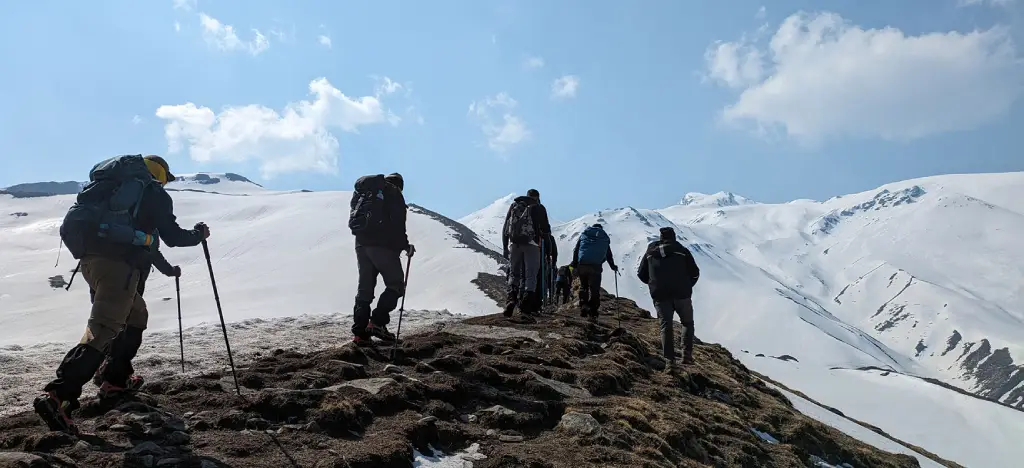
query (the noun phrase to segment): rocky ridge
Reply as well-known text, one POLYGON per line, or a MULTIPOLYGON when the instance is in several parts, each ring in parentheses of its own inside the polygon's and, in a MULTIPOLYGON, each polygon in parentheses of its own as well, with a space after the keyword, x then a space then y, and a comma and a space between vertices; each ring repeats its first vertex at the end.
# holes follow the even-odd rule
POLYGON ((278 349, 238 372, 242 396, 235 394, 230 373, 212 372, 195 378, 173 377, 147 383, 137 397, 108 406, 87 398, 75 415, 85 434, 76 437, 48 431, 31 412, 0 419, 0 467, 256 467, 411 467, 415 451, 425 454, 455 453, 473 446, 472 467, 795 467, 800 466, 917 467, 916 458, 881 451, 798 413, 789 401, 717 344, 698 343, 695 350, 696 365, 669 370, 657 351, 657 321, 632 301, 605 296, 601 323, 588 324, 571 305, 552 310, 534 320, 508 320, 499 315, 477 317, 406 337, 393 360, 390 347, 360 348, 349 345, 308 353, 278 349))

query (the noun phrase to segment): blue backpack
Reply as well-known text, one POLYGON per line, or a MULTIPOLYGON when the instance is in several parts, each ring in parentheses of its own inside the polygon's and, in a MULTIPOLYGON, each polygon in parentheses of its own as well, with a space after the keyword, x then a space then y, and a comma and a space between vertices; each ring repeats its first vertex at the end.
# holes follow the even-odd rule
POLYGON ((579 264, 600 265, 605 261, 610 243, 610 238, 601 227, 591 226, 584 230, 581 234, 577 260, 579 264))
POLYGON ((60 234, 63 244, 67 246, 73 257, 79 260, 87 254, 90 247, 101 240, 113 244, 148 246, 153 243, 154 237, 136 229, 136 221, 140 204, 147 187, 155 181, 141 155, 125 155, 108 159, 95 165, 90 172, 90 182, 80 191, 75 202, 69 209, 60 228, 60 234))

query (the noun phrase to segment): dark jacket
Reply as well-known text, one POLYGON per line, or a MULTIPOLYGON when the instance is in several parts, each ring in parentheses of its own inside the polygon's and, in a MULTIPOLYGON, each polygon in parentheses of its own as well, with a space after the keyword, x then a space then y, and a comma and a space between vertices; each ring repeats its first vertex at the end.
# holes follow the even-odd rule
POLYGON ((137 293, 144 296, 145 286, 151 271, 151 267, 155 267, 158 271, 166 276, 174 276, 174 269, 158 249, 152 249, 149 258, 151 261, 151 266, 140 265, 141 271, 137 289, 137 293))
MULTIPOLYGON (((140 203, 135 228, 148 234, 158 235, 163 244, 172 247, 191 247, 199 244, 203 241, 202 233, 196 229, 184 229, 179 226, 173 211, 173 201, 169 193, 159 184, 153 183, 146 188, 140 203)), ((123 259, 138 267, 148 269, 151 262, 152 252, 149 247, 113 244, 97 238, 89 248, 89 253, 123 259)))
POLYGON ((651 297, 654 301, 691 298, 693 286, 698 282, 700 271, 690 251, 676 240, 660 240, 650 243, 638 267, 637 276, 644 283, 649 285, 651 297))
POLYGON ((541 203, 532 197, 524 196, 520 196, 515 199, 508 209, 504 222, 502 233, 502 247, 507 255, 507 251, 509 242, 507 228, 512 213, 512 209, 517 202, 524 201, 531 206, 531 215, 534 225, 534 230, 538 235, 533 241, 539 244, 542 236, 550 235, 551 229, 546 209, 541 203))
MULTIPOLYGON (((582 235, 577 241, 574 248, 572 257, 572 261, 571 265, 575 268, 580 264, 578 262, 580 245, 582 240, 582 235)), ((607 251, 605 260, 613 270, 617 269, 616 264, 615 266, 612 250, 609 244, 607 251)), ((600 264, 596 265, 601 269, 600 268, 600 264)))
MULTIPOLYGON (((363 246, 383 247, 399 251, 407 250, 410 245, 407 232, 407 205, 401 189, 389 182, 385 182, 384 191, 385 208, 389 221, 381 234, 362 233, 355 235, 355 246, 363 246)), ((354 192, 350 204, 350 209, 354 210, 358 201, 358 192, 354 192)), ((361 183, 377 176, 365 176, 356 181, 355 186, 359 187, 361 183)))
POLYGON ((566 266, 559 267, 557 271, 556 278, 559 282, 563 282, 570 285, 573 281, 573 274, 571 269, 569 265, 564 265, 566 266))
POLYGON ((557 265, 558 254, 558 250, 556 241, 553 235, 549 233, 544 243, 545 255, 548 259, 551 265, 557 265))

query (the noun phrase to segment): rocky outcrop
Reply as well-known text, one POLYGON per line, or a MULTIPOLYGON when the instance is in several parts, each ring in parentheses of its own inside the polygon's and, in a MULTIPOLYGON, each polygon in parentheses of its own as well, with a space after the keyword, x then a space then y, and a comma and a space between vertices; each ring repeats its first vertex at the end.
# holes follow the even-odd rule
POLYGON ((478 317, 408 337, 392 358, 391 348, 345 346, 309 353, 281 350, 260 357, 238 372, 243 394, 235 395, 230 374, 215 372, 196 377, 175 377, 148 382, 137 397, 110 406, 86 399, 76 415, 86 435, 75 437, 47 431, 31 412, 0 419, 0 461, 28 460, 24 466, 85 467, 410 467, 415 450, 425 454, 452 453, 474 446, 474 467, 542 467, 813 466, 817 463, 863 467, 919 467, 916 458, 880 451, 800 414, 782 394, 767 385, 719 345, 700 343, 695 348, 696 365, 673 369, 657 353, 657 321, 632 301, 605 296, 601 322, 589 324, 571 306, 549 311, 531 322, 510 321, 499 315, 478 317))

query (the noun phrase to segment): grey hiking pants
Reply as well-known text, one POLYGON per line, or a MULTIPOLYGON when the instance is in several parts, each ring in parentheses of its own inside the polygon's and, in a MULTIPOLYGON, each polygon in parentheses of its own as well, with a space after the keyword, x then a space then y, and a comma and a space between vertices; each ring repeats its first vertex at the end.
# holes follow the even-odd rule
POLYGON ((390 312, 397 308, 398 300, 405 294, 404 273, 400 257, 401 251, 378 246, 357 246, 355 250, 358 270, 358 283, 354 309, 354 323, 352 329, 353 334, 359 336, 363 335, 367 326, 371 320, 377 325, 386 326, 390 321, 390 312), (379 298, 376 308, 371 312, 371 304, 374 298, 378 274, 382 277, 386 288, 379 298))
POLYGON ((678 314, 683 327, 683 346, 684 358, 692 356, 692 351, 694 339, 694 328, 692 298, 671 300, 655 301, 655 307, 660 321, 663 355, 666 359, 675 360, 675 353, 673 329, 673 315, 678 314))
POLYGON ((541 256, 540 247, 533 244, 512 244, 509 248, 510 265, 509 286, 517 291, 525 286, 525 290, 531 292, 537 291, 541 256))

